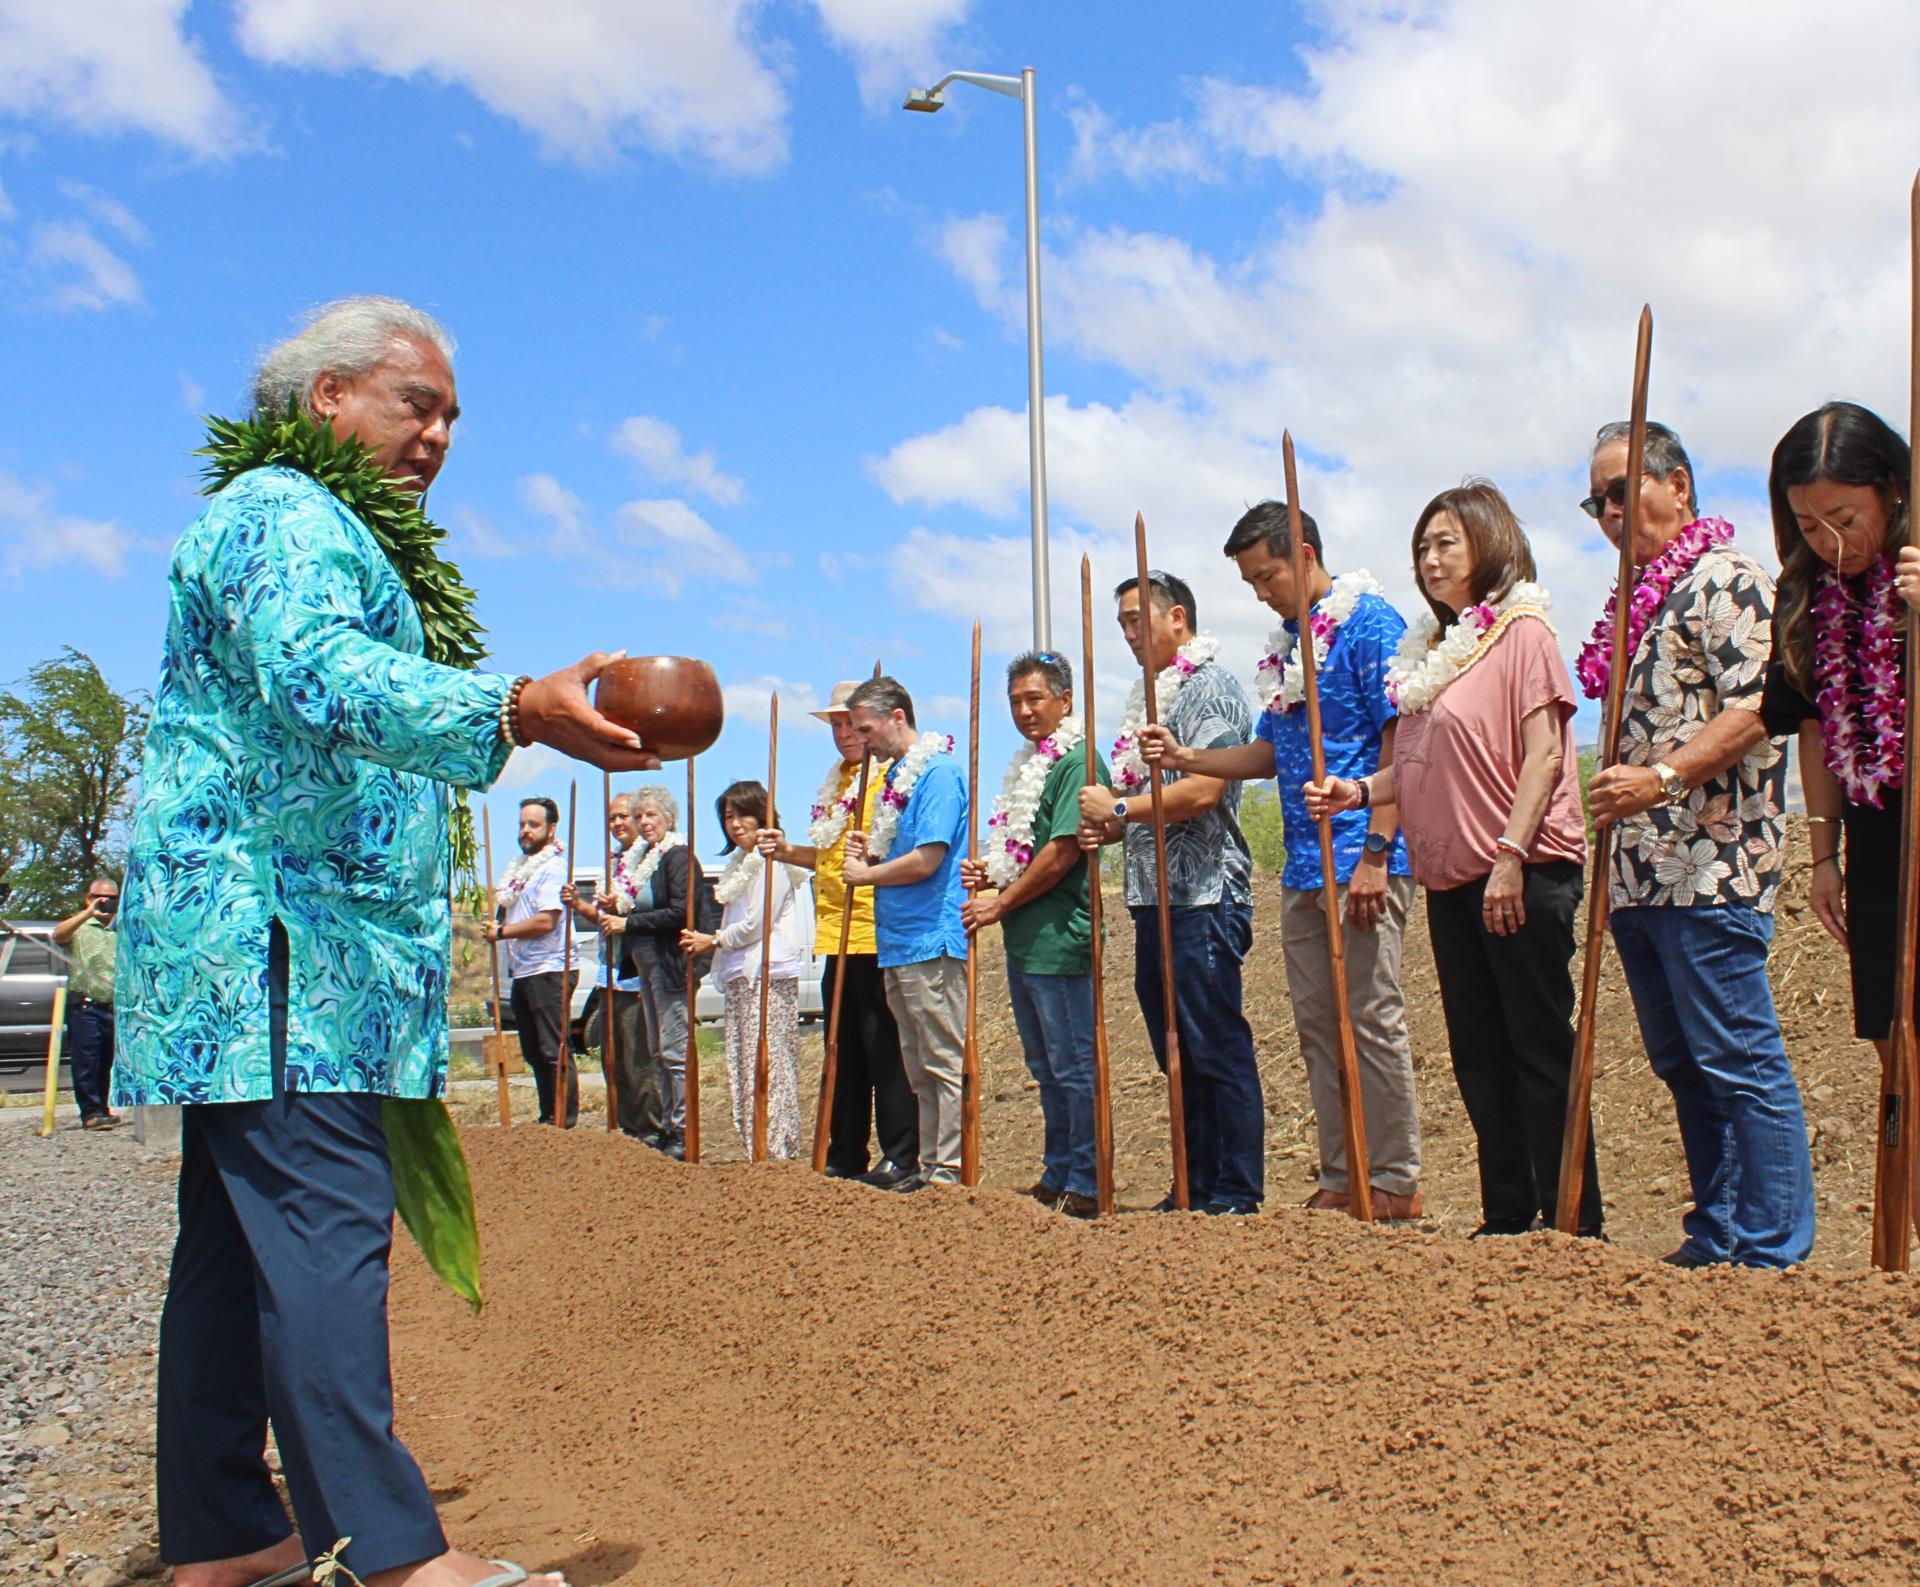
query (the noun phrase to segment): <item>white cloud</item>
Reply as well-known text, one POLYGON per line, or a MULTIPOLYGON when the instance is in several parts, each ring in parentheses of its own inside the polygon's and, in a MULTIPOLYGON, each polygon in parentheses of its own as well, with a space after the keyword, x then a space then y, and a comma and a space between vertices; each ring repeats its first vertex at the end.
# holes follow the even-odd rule
POLYGON ((243 49, 263 63, 335 71, 364 68, 399 78, 419 77, 460 88, 527 129, 550 155, 596 162, 635 147, 740 173, 761 173, 781 165, 787 153, 787 93, 750 25, 756 9, 744 0, 572 0, 564 5, 470 5, 458 0, 420 0, 398 8, 384 0, 238 0, 238 32, 243 49))
POLYGON ((16 209, 5 190, 4 185, 0 185, 0 224, 12 220, 16 214, 16 209))
POLYGON ((501 532, 486 513, 462 505, 453 507, 447 516, 460 538, 463 554, 482 560, 497 560, 519 555, 524 548, 501 532))
POLYGON ((252 142, 251 135, 181 26, 190 0, 0 0, 0 114, 22 118, 46 116, 86 131, 136 131, 148 133, 200 155, 219 155, 252 142))
POLYGON ((544 745, 534 745, 526 747, 515 747, 494 786, 498 790, 511 790, 525 788, 555 773, 562 772, 574 764, 558 751, 544 745))
POLYGON ((583 580, 625 588, 646 587, 675 600, 690 581, 712 579, 747 582, 755 576, 754 566, 734 542, 714 529, 687 504, 676 499, 629 501, 615 510, 611 531, 599 529, 587 504, 550 474, 533 474, 520 480, 520 496, 529 511, 546 522, 545 549, 558 561, 577 565, 583 580))
POLYGON ((609 441, 615 451, 632 459, 655 478, 669 484, 687 486, 723 506, 735 506, 747 498, 743 481, 720 470, 714 452, 686 453, 677 427, 651 416, 633 416, 620 422, 609 441))
POLYGON ((204 386, 185 372, 180 372, 179 377, 179 389, 182 402, 187 411, 197 416, 203 415, 206 411, 204 386))
MULTIPOLYGON (((1218 162, 1274 162, 1326 193, 1301 201, 1290 188, 1255 240, 1218 254, 1171 229, 1083 228, 1057 210, 1044 269, 1049 344, 1132 376, 1135 394, 1111 404, 1048 400, 1049 462, 1056 521, 1077 524, 1119 561, 1134 505, 1146 509, 1158 562, 1214 571, 1199 588, 1209 627, 1232 621, 1250 652, 1268 619, 1233 584, 1218 547, 1245 501, 1282 492, 1279 431, 1290 424, 1302 449, 1302 492, 1342 565, 1368 565, 1411 610, 1407 533, 1423 502, 1470 471, 1498 479, 1525 517, 1572 645, 1604 593, 1613 558, 1576 508, 1592 429, 1626 410, 1636 312, 1649 299, 1657 317, 1651 406, 1686 435, 1708 483, 1706 507, 1741 504, 1743 543, 1769 557, 1768 524, 1749 504, 1775 439, 1796 416, 1832 395, 1854 396, 1905 423, 1907 193, 1920 134, 1920 11, 1883 1, 1840 9, 1627 3, 1608 13, 1608 36, 1659 38, 1625 73, 1598 70, 1589 28, 1565 9, 1477 0, 1324 8, 1325 41, 1282 74, 1286 85, 1201 83, 1190 126, 1135 132, 1093 121, 1089 149, 1127 151, 1198 139, 1218 162), (1849 87, 1838 100, 1806 85, 1839 76, 1849 87)), ((896 500, 1016 519, 1024 508, 1024 421, 1018 410, 988 408, 904 441, 869 467, 896 500)), ((894 576, 917 600, 958 617, 1005 608, 1025 537, 920 530, 902 545, 894 576)), ((1013 235, 1004 219, 974 215, 949 222, 934 245, 986 309, 1016 323, 1019 283, 1013 235)), ((1162 169, 1113 157, 1111 168, 1147 181, 1162 169)))
POLYGON ((146 228, 122 202, 87 184, 71 180, 59 183, 59 191, 74 205, 120 234, 127 241, 136 244, 145 244, 149 238, 146 228))
POLYGON ((769 674, 739 678, 723 684, 723 701, 730 725, 751 730, 764 730, 769 718, 771 696, 777 691, 780 705, 780 728, 782 737, 803 726, 817 733, 825 733, 825 727, 809 714, 821 708, 821 697, 815 685, 769 674))
POLYGON ((131 265, 98 238, 88 223, 63 221, 37 224, 30 228, 26 260, 29 270, 42 281, 48 300, 58 308, 99 310, 114 306, 133 306, 145 302, 139 278, 131 265))
POLYGON ((1116 176, 1139 185, 1156 180, 1217 181, 1222 175, 1216 149, 1211 141, 1188 122, 1173 120, 1135 129, 1121 128, 1100 105, 1081 97, 1067 107, 1067 115, 1074 132, 1074 144, 1066 166, 1070 181, 1089 184, 1116 176))
POLYGON ((870 109, 883 110, 897 106, 910 88, 928 85, 954 63, 942 59, 968 9, 968 0, 813 0, 828 37, 854 60, 863 97, 870 109))
POLYGON ((125 570, 126 557, 142 545, 136 537, 111 521, 90 520, 57 511, 52 486, 30 483, 0 467, 0 582, 19 587, 26 574, 68 567, 80 567, 106 578, 118 578, 125 570))

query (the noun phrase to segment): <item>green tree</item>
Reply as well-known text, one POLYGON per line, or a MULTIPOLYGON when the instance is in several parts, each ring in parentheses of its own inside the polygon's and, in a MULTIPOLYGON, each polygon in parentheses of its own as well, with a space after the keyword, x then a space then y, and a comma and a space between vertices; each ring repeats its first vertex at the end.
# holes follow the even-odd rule
POLYGON ((1253 863, 1262 870, 1276 873, 1284 870, 1286 861, 1282 807, 1276 788, 1268 782, 1249 783, 1244 786, 1239 814, 1239 822, 1248 843, 1253 863))
POLYGON ((68 646, 60 656, 31 667, 24 682, 0 697, 0 876, 14 889, 7 908, 15 916, 54 916, 68 911, 92 875, 119 871, 124 848, 122 827, 138 772, 148 712, 147 697, 116 694, 90 657, 68 646))

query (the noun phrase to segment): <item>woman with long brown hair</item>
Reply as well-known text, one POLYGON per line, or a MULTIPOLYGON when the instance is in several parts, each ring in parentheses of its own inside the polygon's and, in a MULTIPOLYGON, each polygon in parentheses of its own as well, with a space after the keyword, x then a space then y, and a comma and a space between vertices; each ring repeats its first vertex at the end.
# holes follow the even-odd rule
MULTIPOLYGON (((1359 781, 1335 778, 1305 786, 1312 815, 1396 802, 1415 878, 1426 888, 1431 936, 1456 1080, 1478 1140, 1484 1234, 1519 1234, 1553 1219, 1574 1041, 1571 965, 1586 849, 1571 722, 1577 697, 1555 637, 1526 536, 1502 493, 1489 480, 1471 479, 1428 502, 1412 532, 1415 577, 1432 613, 1410 627, 1387 679, 1399 715, 1392 764, 1359 781)), ((1599 1234, 1603 1216, 1590 1138, 1580 1233, 1599 1234)))

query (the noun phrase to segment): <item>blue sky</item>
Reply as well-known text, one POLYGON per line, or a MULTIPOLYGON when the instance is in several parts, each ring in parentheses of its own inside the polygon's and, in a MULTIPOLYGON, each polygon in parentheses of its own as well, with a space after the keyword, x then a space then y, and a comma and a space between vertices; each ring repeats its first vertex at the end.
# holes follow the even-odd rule
MULTIPOLYGON (((1464 0, 1406 6, 1020 6, 968 0, 551 0, 537 7, 179 0, 0 1, 0 679, 75 643, 122 689, 152 686, 161 645, 166 550, 193 513, 197 413, 235 410, 254 357, 314 302, 359 290, 418 300, 455 332, 464 420, 430 507, 475 586, 503 669, 542 673, 597 645, 707 656, 728 685, 733 717, 702 784, 764 773, 766 690, 781 689, 790 819, 832 755, 803 712, 879 656, 917 693, 926 725, 964 731, 968 623, 987 626, 987 783, 1015 742, 993 697, 998 669, 1028 633, 1019 105, 963 88, 939 117, 902 114, 901 93, 947 69, 1038 70, 1057 638, 1077 654, 1077 562, 1085 549, 1106 588, 1130 565, 1132 512, 1146 512, 1158 562, 1195 578, 1204 621, 1249 678, 1270 619, 1236 588, 1217 548, 1243 505, 1280 490, 1279 431, 1291 425, 1336 566, 1369 565, 1409 607, 1407 528, 1432 491, 1475 471, 1495 476, 1523 510, 1572 650, 1604 595, 1610 556, 1578 511, 1586 437, 1625 407, 1637 307, 1655 305, 1654 409, 1689 437, 1715 510, 1771 561, 1761 486, 1772 440, 1825 397, 1856 395, 1905 425, 1906 187, 1920 153, 1920 19, 1907 7, 1608 6, 1609 26, 1659 40, 1617 79, 1576 9, 1464 0)), ((1113 723, 1127 674, 1102 602, 1103 718, 1113 723)), ((568 774, 537 754, 515 764, 495 810, 568 774)))

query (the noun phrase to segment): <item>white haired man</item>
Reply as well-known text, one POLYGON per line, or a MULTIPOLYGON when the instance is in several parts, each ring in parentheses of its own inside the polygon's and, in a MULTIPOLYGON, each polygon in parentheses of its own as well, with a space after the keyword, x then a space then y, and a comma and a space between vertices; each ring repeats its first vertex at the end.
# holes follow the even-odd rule
POLYGON ((395 1197, 382 1100, 434 1097, 444 1089, 450 923, 448 786, 489 787, 516 743, 540 742, 617 771, 657 764, 633 734, 594 712, 585 691, 609 657, 599 653, 541 679, 468 670, 480 651, 464 585, 430 550, 438 536, 417 505, 445 459, 458 409, 447 334, 426 314, 389 298, 332 304, 267 358, 256 383, 254 421, 213 427, 218 493, 176 544, 169 573, 169 627, 131 839, 118 953, 116 1102, 183 1104, 178 1237, 160 1331, 156 1474, 161 1547, 179 1587, 238 1587, 263 1576, 304 1582, 308 1555, 350 1535, 343 1562, 368 1587, 505 1587, 526 1574, 448 1547, 423 1475, 395 1435, 385 1307, 395 1197), (271 1422, 298 1525, 291 1528, 263 1454, 271 1422), (334 456, 326 426, 365 449, 357 466, 334 456), (358 510, 308 470, 322 465, 358 510))

